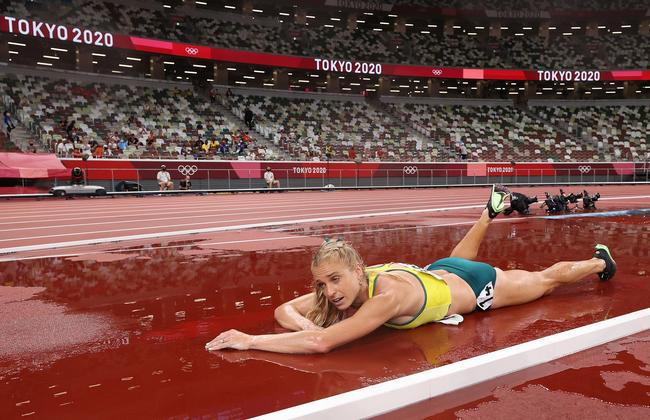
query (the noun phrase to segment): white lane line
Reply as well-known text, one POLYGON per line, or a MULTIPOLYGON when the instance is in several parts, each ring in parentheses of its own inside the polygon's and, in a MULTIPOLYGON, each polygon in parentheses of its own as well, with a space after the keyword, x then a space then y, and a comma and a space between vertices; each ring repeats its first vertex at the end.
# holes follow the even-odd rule
MULTIPOLYGON (((0 258, 0 263, 5 262, 51 258, 64 258, 76 256, 84 256, 111 253, 122 253, 181 248, 194 247, 214 246, 232 244, 260 242, 299 238, 321 237, 326 234, 316 233, 312 235, 296 235, 233 241, 205 242, 198 244, 194 243, 188 244, 157 246, 153 249, 149 247, 145 248, 144 246, 85 252, 74 252, 63 254, 54 254, 9 258, 0 258)), ((469 221, 437 224, 428 224, 413 226, 403 226, 391 228, 386 228, 344 231, 336 232, 337 235, 350 235, 392 231, 444 227, 473 224, 477 221, 473 219, 469 221)), ((507 222, 513 222, 519 219, 500 219, 492 221, 492 223, 507 222)), ((533 216, 526 219, 539 219, 543 217, 533 216)))
MULTIPOLYGON (((0 239, 0 243, 21 240, 28 240, 77 236, 130 231, 139 231, 163 228, 170 228, 219 224, 220 222, 216 220, 214 221, 169 224, 149 226, 118 228, 120 229, 99 230, 78 232, 61 233, 48 235, 13 237, 0 239)), ((227 220, 220 223, 232 223, 247 222, 263 220, 272 220, 283 219, 291 215, 279 216, 264 216, 262 213, 261 217, 257 217, 227 220)), ((357 210, 343 211, 334 210, 316 213, 320 215, 337 214, 342 216, 350 213, 358 215, 357 217, 366 217, 364 213, 357 213, 357 210)), ((386 214, 392 214, 391 211, 405 208, 403 205, 398 207, 387 207, 378 209, 373 212, 367 214, 384 214, 375 212, 379 211, 387 212, 386 214)), ((415 206, 410 210, 406 211, 402 210, 403 212, 416 211, 431 211, 435 210, 427 206, 423 209, 419 206, 415 206)), ((459 209, 464 207, 458 206, 448 208, 452 209, 459 209)), ((252 214, 259 214, 257 211, 252 214)), ((180 219, 177 216, 174 220, 180 219)))
MULTIPOLYGON (((151 202, 141 205, 127 205, 123 206, 115 205, 111 202, 106 202, 95 201, 92 206, 81 207, 74 203, 70 203, 59 207, 61 211, 53 211, 53 203, 39 203, 39 211, 27 211, 23 209, 13 209, 4 216, 0 225, 15 224, 11 220, 17 219, 19 223, 27 218, 35 218, 41 220, 52 220, 56 222, 76 219, 71 217, 67 218, 56 218, 61 215, 69 216, 72 210, 87 217, 95 215, 105 217, 126 217, 138 214, 150 214, 153 209, 163 208, 167 213, 178 209, 187 212, 203 210, 207 211, 232 209, 231 210, 247 209, 254 205, 264 205, 269 209, 284 208, 295 204, 297 200, 270 201, 266 195, 263 197, 255 195, 256 200, 243 200, 247 197, 240 197, 238 203, 225 203, 219 200, 223 197, 217 197, 210 204, 204 201, 191 205, 189 211, 187 201, 180 203, 176 200, 171 203, 151 202)), ((431 204, 450 201, 468 199, 467 191, 462 194, 446 194, 440 197, 428 197, 423 193, 416 194, 412 197, 401 194, 399 198, 413 202, 425 202, 431 204)), ((635 196, 603 197, 602 200, 649 199, 650 195, 637 195, 635 196)), ((327 202, 329 206, 349 203, 351 198, 336 197, 335 199, 328 198, 327 202)), ((371 198, 364 198, 354 197, 354 202, 358 204, 365 203, 375 203, 382 199, 375 196, 371 198)), ((300 200, 300 204, 307 205, 322 206, 323 202, 322 198, 310 200, 300 200)))
MULTIPOLYGON (((7 248, 0 248, 0 255, 13 253, 30 251, 62 248, 75 246, 92 245, 115 242, 173 236, 224 231, 271 226, 277 226, 324 221, 341 220, 368 217, 416 213, 478 208, 482 208, 483 205, 469 206, 429 209, 396 211, 396 212, 371 213, 356 215, 349 215, 310 219, 302 219, 264 223, 260 223, 227 227, 219 227, 177 231, 155 233, 114 237, 80 240, 76 241, 63 242, 22 246, 7 248)), ((630 198, 650 198, 650 196, 636 196, 634 197, 610 197, 609 200, 620 200, 630 198)), ((12 259, 2 259, 1 261, 8 261, 12 259)))
MULTIPOLYGON (((474 224, 477 220, 473 219, 468 221, 445 223, 416 225, 414 226, 404 226, 387 228, 340 231, 331 231, 331 230, 315 232, 311 235, 296 235, 235 241, 206 242, 198 244, 194 243, 177 245, 173 245, 157 246, 154 250, 184 248, 190 246, 203 246, 232 244, 271 241, 296 238, 309 237, 318 237, 335 234, 338 235, 350 235, 403 230, 457 226, 474 224)), ((145 246, 123 248, 85 252, 80 251, 63 254, 53 254, 19 257, 14 257, 0 258, 0 263, 5 262, 51 258, 63 258, 77 256, 85 256, 98 254, 113 253, 138 252, 151 249, 145 246)), ((524 220, 541 219, 547 219, 552 216, 546 215, 531 216, 508 218, 502 218, 494 220, 490 223, 497 223, 520 222, 524 220)), ((590 216, 602 216, 613 212, 586 213, 585 217, 590 216)), ((288 229, 277 229, 273 233, 286 232, 288 229)))
MULTIPOLYGON (((79 216, 62 219, 57 216, 70 216, 72 210, 77 214, 82 214, 86 217, 94 216, 111 217, 122 217, 140 214, 151 214, 152 210, 161 208, 158 204, 151 204, 146 206, 136 207, 97 206, 90 209, 81 209, 71 205, 59 212, 51 211, 49 206, 36 212, 14 211, 15 216, 8 215, 1 220, 9 220, 18 219, 18 222, 9 222, 0 224, 7 224, 20 223, 20 220, 36 218, 42 220, 46 218, 56 221, 78 219, 79 216)), ((261 199, 248 202, 241 202, 231 205, 217 202, 209 204, 194 204, 182 203, 177 206, 166 205, 162 207, 167 213, 178 210, 184 213, 199 211, 230 210, 234 211, 242 209, 247 209, 255 205, 263 205, 266 209, 271 210, 282 208, 289 208, 296 204, 296 200, 269 203, 261 199)), ((427 203, 431 205, 458 200, 468 200, 467 195, 459 196, 449 196, 430 198, 420 196, 408 198, 409 203, 427 203)), ((337 206, 352 202, 356 204, 373 204, 382 200, 376 197, 371 199, 363 199, 327 200, 327 206, 337 206)), ((300 204, 319 207, 323 207, 323 199, 318 200, 299 200, 300 204)))
POLYGON ((277 419, 303 419, 316 420, 369 418, 486 381, 551 361, 631 335, 650 329, 650 308, 624 315, 552 335, 440 367, 351 391, 257 417, 256 419, 272 420, 277 419))
MULTIPOLYGON (((43 203, 27 208, 11 208, 11 213, 42 215, 57 214, 68 214, 71 208, 86 212, 98 209, 105 209, 109 204, 111 209, 118 211, 125 210, 145 210, 158 207, 162 204, 167 209, 183 209, 187 208, 188 197, 183 197, 182 201, 174 197, 168 197, 160 201, 151 200, 144 203, 116 203, 112 201, 98 200, 93 201, 92 205, 81 206, 76 202, 69 202, 59 206, 49 202, 44 207, 43 203)), ((266 205, 272 206, 276 205, 293 204, 299 201, 305 204, 316 204, 324 202, 323 197, 296 197, 277 199, 267 194, 261 194, 248 197, 232 197, 228 200, 224 200, 224 196, 207 197, 211 201, 203 200, 193 203, 191 207, 199 207, 212 208, 216 206, 234 206, 233 208, 245 207, 262 202, 266 205)), ((446 199, 467 198, 467 193, 459 194, 446 194, 439 196, 421 192, 406 195, 399 193, 400 198, 431 201, 446 199)), ((343 197, 337 194, 327 193, 327 203, 343 203, 351 201, 351 197, 343 197)), ((367 198, 353 197, 356 202, 375 202, 383 198, 377 196, 375 191, 373 197, 367 198)), ((8 216, 12 218, 21 216, 8 216)), ((193 198, 203 198, 198 196, 193 198)))
MULTIPOLYGON (((168 228, 194 226, 204 225, 214 223, 214 221, 207 221, 205 222, 191 223, 169 224, 162 226, 128 227, 118 229, 100 230, 80 232, 76 232, 48 235, 33 236, 15 237, 0 239, 0 243, 21 240, 28 240, 65 237, 83 235, 88 235, 104 233, 111 233, 129 231, 147 230, 159 228, 168 228)), ((104 222, 90 222, 77 224, 48 226, 39 226, 24 228, 5 229, 3 232, 9 232, 35 230, 41 230, 49 228, 62 228, 88 226, 97 226, 108 224, 104 222)), ((139 223, 143 221, 155 221, 178 220, 179 216, 174 217, 158 218, 151 218, 144 220, 127 220, 119 223, 122 225, 129 223, 139 223)), ((251 218, 229 220, 228 223, 247 222, 263 219, 268 220, 279 219, 287 216, 273 216, 275 217, 251 218)), ((634 197, 610 197, 609 200, 623 200, 631 198, 640 198, 645 197, 650 198, 650 196, 636 196, 634 197)), ((245 215, 259 214, 259 211, 249 212, 240 213, 238 214, 245 215)), ((324 212, 320 214, 343 213, 341 214, 350 213, 350 211, 337 212, 324 212)), ((404 207, 389 207, 379 210, 391 210, 404 207)), ((209 215, 204 216, 197 216, 194 218, 199 218, 212 217, 209 215)), ((294 210, 301 210, 304 208, 295 207, 294 210)), ((421 206, 414 206, 415 210, 421 206)), ((219 216, 219 212, 213 217, 219 216)), ((324 207, 321 204, 320 208, 324 207)), ((429 209, 428 206, 425 210, 429 209)))
MULTIPOLYGON (((255 223, 230 226, 224 226, 196 229, 161 232, 113 237, 80 240, 64 242, 51 243, 12 247, 8 248, 0 248, 0 255, 19 252, 48 249, 53 249, 74 246, 115 242, 131 240, 147 239, 183 235, 227 231, 274 226, 327 221, 344 220, 359 218, 407 214, 471 209, 482 208, 484 204, 478 205, 438 208, 432 208, 412 210, 390 211, 332 216, 290 220, 255 223)), ((75 232, 74 234, 48 235, 33 238, 33 239, 42 238, 64 236, 75 236, 80 234, 75 232)), ((99 233, 121 231, 131 231, 136 229, 119 229, 93 233, 99 233)), ((244 219, 238 221, 255 220, 259 219, 244 219)), ((175 225, 178 226, 184 226, 188 224, 175 225)))
MULTIPOLYGON (((94 217, 104 220, 100 222, 89 222, 70 224, 62 224, 63 221, 70 220, 78 221, 80 217, 76 216, 71 218, 61 218, 49 220, 57 224, 51 225, 43 225, 20 228, 3 229, 4 232, 27 230, 38 230, 50 228, 63 228, 85 226, 93 226, 111 224, 117 223, 113 221, 106 221, 106 219, 119 219, 120 224, 175 220, 189 216, 194 219, 211 217, 216 219, 218 216, 231 214, 244 215, 276 213, 284 213, 307 210, 319 209, 323 209, 323 202, 313 205, 296 207, 295 203, 291 205, 280 207, 285 210, 278 210, 278 207, 270 207, 258 208, 258 210, 247 212, 242 212, 239 210, 248 210, 252 206, 239 207, 232 209, 215 208, 197 211, 188 210, 184 210, 179 214, 175 214, 171 217, 165 217, 151 218, 153 208, 143 213, 130 213, 126 215, 116 215, 111 209, 105 210, 111 213, 94 217), (146 216, 143 218, 135 218, 136 215, 146 216), (205 213, 211 210, 208 214, 195 214, 198 213, 205 213)), ((349 205, 333 205, 328 203, 327 207, 334 207, 342 209, 372 210, 370 209, 362 209, 378 205, 375 199, 373 203, 362 204, 348 201, 349 205)), ((432 203, 431 200, 422 200, 422 206, 458 204, 456 205, 469 204, 476 201, 449 200, 432 203)), ((29 224, 33 225, 35 221, 15 221, 3 223, 0 221, 0 225, 10 225, 29 224)), ((169 208, 164 208, 164 213, 170 214, 169 208)), ((88 218, 89 214, 83 213, 84 218, 88 218)), ((409 204, 416 204, 413 200, 409 200, 409 204)), ((39 222, 43 222, 42 218, 39 218, 39 222)))
POLYGON ((645 199, 650 198, 650 195, 641 195, 639 196, 629 196, 609 197, 603 197, 599 199, 602 200, 607 201, 610 200, 617 200, 636 199, 645 199))

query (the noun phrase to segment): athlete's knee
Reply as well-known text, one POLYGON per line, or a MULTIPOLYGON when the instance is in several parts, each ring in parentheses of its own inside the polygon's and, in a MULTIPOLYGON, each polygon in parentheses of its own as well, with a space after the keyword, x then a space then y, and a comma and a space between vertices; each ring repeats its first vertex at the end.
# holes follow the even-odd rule
POLYGON ((538 273, 539 277, 539 283, 544 291, 543 295, 548 295, 556 288, 560 285, 560 282, 553 276, 545 270, 545 271, 538 273))

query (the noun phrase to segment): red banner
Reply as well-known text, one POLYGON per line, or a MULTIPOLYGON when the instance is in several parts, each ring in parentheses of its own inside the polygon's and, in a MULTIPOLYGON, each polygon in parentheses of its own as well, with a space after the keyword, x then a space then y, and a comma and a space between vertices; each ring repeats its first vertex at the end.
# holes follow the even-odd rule
POLYGON ((411 77, 487 80, 523 80, 561 82, 583 82, 639 80, 650 80, 650 70, 615 70, 607 71, 590 69, 578 70, 549 69, 543 70, 487 69, 408 65, 384 63, 374 63, 352 60, 335 60, 327 58, 304 57, 226 49, 168 41, 150 39, 41 22, 7 16, 0 18, 0 30, 14 34, 108 48, 117 48, 166 55, 205 59, 216 61, 251 64, 274 67, 366 75, 381 75, 411 77))

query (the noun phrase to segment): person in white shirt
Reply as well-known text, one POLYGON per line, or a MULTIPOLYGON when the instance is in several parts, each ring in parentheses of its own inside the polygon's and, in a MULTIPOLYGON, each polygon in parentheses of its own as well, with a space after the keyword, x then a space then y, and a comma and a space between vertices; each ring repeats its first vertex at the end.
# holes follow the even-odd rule
POLYGON ((264 178, 267 185, 267 188, 278 187, 279 189, 280 185, 280 184, 279 180, 276 180, 273 172, 272 172, 270 167, 267 167, 265 172, 264 174, 264 178))
POLYGON ((160 191, 168 190, 174 188, 173 182, 171 181, 171 177, 170 173, 166 170, 166 166, 165 165, 161 165, 161 169, 160 170, 157 174, 157 180, 160 187, 160 191))

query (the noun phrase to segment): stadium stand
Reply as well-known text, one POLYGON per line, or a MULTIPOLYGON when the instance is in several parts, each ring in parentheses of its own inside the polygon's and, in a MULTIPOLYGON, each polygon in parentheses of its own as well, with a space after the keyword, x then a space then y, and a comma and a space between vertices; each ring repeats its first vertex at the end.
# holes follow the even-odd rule
MULTIPOLYGON (((648 143, 650 139, 650 106, 610 105, 572 108, 560 106, 535 106, 530 109, 544 119, 550 122, 559 128, 574 133, 575 137, 594 146, 599 153, 595 158, 599 160, 613 161, 628 160, 648 160, 648 143)), ((572 159, 571 149, 567 149, 567 153, 572 159)))
MULTIPOLYGON (((205 86, 130 78, 114 79, 102 76, 91 82, 78 80, 76 72, 46 76, 18 72, 4 74, 0 80, 5 107, 13 110, 17 120, 43 143, 38 148, 69 156, 102 146, 97 157, 217 159, 245 157, 233 152, 235 143, 225 151, 221 149, 221 139, 252 138, 245 159, 296 159, 324 160, 325 146, 332 145, 334 159, 348 160, 351 147, 360 159, 376 159, 381 149, 381 160, 458 160, 458 147, 467 147, 470 160, 511 160, 528 161, 609 159, 620 160, 647 159, 648 106, 606 103, 602 106, 586 102, 579 108, 540 104, 512 106, 512 101, 494 102, 494 97, 508 97, 508 91, 490 91, 491 98, 472 104, 459 100, 449 102, 434 98, 425 101, 397 100, 383 94, 382 100, 352 95, 290 92, 237 88, 233 97, 211 103, 205 86), (253 109, 257 119, 255 129, 245 135, 244 110, 253 109), (73 119, 77 126, 70 133, 67 126, 73 119), (127 141, 126 147, 117 147, 119 140, 127 141)), ((409 27, 404 34, 389 30, 378 32, 363 24, 349 30, 344 23, 326 26, 320 21, 307 25, 281 21, 274 6, 265 7, 270 15, 256 17, 219 10, 201 10, 176 3, 172 13, 157 1, 138 2, 136 6, 125 1, 78 0, 38 2, 0 1, 0 9, 4 14, 58 22, 80 27, 174 41, 193 42, 216 47, 294 55, 346 58, 387 63, 436 64, 447 66, 532 69, 545 68, 648 68, 650 52, 649 38, 633 29, 619 33, 602 31, 596 39, 576 32, 573 36, 563 36, 557 31, 544 38, 533 29, 522 36, 509 29, 497 36, 469 36, 469 21, 459 21, 452 32, 438 27, 429 33, 409 27)), ((608 2, 592 0, 586 2, 549 0, 541 2, 487 1, 460 2, 387 0, 395 6, 454 7, 461 9, 564 10, 645 10, 644 3, 630 0, 608 2)), ((21 127, 12 134, 12 141, 2 140, 3 149, 18 148, 25 151, 32 147, 20 133, 21 127)), ((422 17, 413 20, 422 27, 422 17)), ((169 72, 166 78, 178 77, 169 72)))
MULTIPOLYGON (((358 25, 353 31, 340 26, 326 27, 322 24, 300 25, 287 21, 282 23, 275 17, 252 18, 241 14, 207 10, 202 12, 206 17, 189 15, 191 9, 180 7, 170 13, 158 2, 143 2, 137 6, 98 0, 74 0, 70 2, 44 2, 31 4, 17 1, 6 2, 0 9, 4 14, 33 18, 44 16, 70 25, 165 40, 193 42, 217 47, 283 54, 310 56, 323 56, 390 63, 429 64, 448 66, 518 68, 574 68, 583 67, 628 69, 647 68, 650 54, 650 43, 647 36, 628 29, 624 32, 602 31, 597 38, 586 37, 578 31, 567 37, 559 31, 551 31, 549 37, 538 36, 535 30, 527 31, 525 36, 518 35, 516 30, 502 31, 499 37, 470 36, 471 22, 460 22, 454 33, 446 33, 439 27, 424 35, 419 28, 413 28, 402 34, 388 30, 376 33, 371 26, 358 25)), ((608 10, 628 10, 642 7, 641 3, 632 1, 606 2, 576 2, 572 9, 604 7, 608 10)), ((480 6, 501 10, 506 6, 500 2, 476 2, 454 6, 471 9, 480 6)), ((549 9, 563 10, 567 2, 547 2, 549 9)), ((525 8, 513 4, 514 10, 525 8)), ((544 5, 536 5, 535 9, 543 9, 544 5)), ((432 6, 428 1, 421 4, 432 6)))
POLYGON ((382 149, 388 160, 407 160, 411 159, 424 160, 428 156, 437 156, 438 152, 431 142, 424 142, 421 136, 411 132, 388 115, 364 102, 361 97, 350 97, 343 101, 341 95, 332 99, 313 99, 319 96, 301 99, 246 95, 235 95, 232 102, 233 112, 237 115, 243 115, 244 109, 249 108, 262 117, 258 121, 259 130, 297 159, 304 160, 325 160, 324 151, 327 144, 334 147, 334 160, 348 160, 348 149, 354 147, 357 154, 364 159, 374 158, 378 149, 382 149))
MULTIPOLYGON (((460 144, 464 144, 469 151, 470 160, 493 161, 525 161, 558 160, 563 157, 557 150, 569 150, 573 142, 548 124, 513 106, 463 106, 455 105, 443 106, 428 104, 401 103, 403 104, 389 104, 391 110, 402 115, 404 120, 417 124, 427 136, 438 139, 447 148, 453 150, 460 144)), ((587 159, 592 156, 579 156, 587 159)), ((452 157, 457 157, 453 152, 452 157)))
POLYGON ((268 159, 325 160, 325 146, 333 145, 335 160, 347 160, 349 148, 354 148, 359 158, 366 160, 376 159, 378 150, 382 150, 382 160, 442 161, 458 159, 458 148, 461 143, 467 148, 470 161, 540 161, 637 160, 646 159, 650 110, 649 106, 588 106, 577 108, 546 106, 540 100, 527 110, 513 106, 506 100, 484 100, 471 105, 467 101, 400 97, 384 97, 379 104, 354 95, 322 94, 238 88, 230 99, 222 98, 223 104, 213 104, 197 89, 185 83, 157 88, 137 85, 111 84, 107 81, 88 83, 21 74, 4 76, 0 82, 8 100, 16 104, 16 116, 38 135, 49 149, 65 156, 71 156, 75 150, 102 145, 104 156, 128 158, 174 158, 203 159, 238 158, 233 152, 233 144, 225 154, 213 147, 202 153, 199 141, 236 137, 244 128, 244 111, 250 108, 256 116, 256 130, 250 133, 255 138, 246 154, 247 159, 268 159), (70 148, 66 144, 68 134, 62 120, 77 122, 70 148), (117 144, 123 137, 129 144, 122 150, 117 144))
MULTIPOLYGON (((20 75, 5 75, 0 81, 0 85, 16 106, 18 119, 27 124, 51 151, 61 152, 57 144, 69 142, 73 147, 67 146, 64 155, 71 156, 75 149, 81 149, 90 145, 103 145, 107 156, 151 158, 169 158, 182 156, 186 158, 214 158, 231 157, 234 147, 229 147, 228 153, 219 153, 217 146, 203 152, 200 145, 207 140, 242 137, 245 132, 243 122, 221 115, 207 99, 187 84, 164 88, 156 88, 133 85, 110 85, 102 83, 78 83, 67 80, 18 74, 20 75), (116 145, 121 138, 127 140, 128 146, 121 148, 116 145), (73 120, 76 128, 69 135, 67 127, 73 120)), ((272 158, 272 152, 252 141, 249 147, 248 158, 272 158)))

